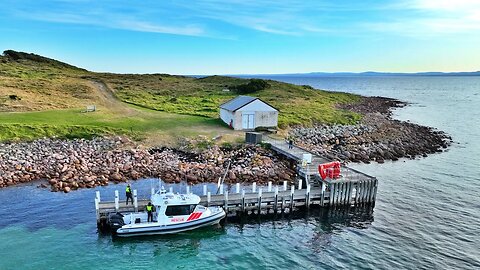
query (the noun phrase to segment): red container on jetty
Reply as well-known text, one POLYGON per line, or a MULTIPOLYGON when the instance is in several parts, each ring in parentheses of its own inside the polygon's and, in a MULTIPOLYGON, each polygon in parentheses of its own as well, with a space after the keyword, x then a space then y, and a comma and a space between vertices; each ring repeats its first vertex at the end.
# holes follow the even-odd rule
POLYGON ((328 176, 328 178, 335 179, 340 177, 340 162, 336 161, 328 163, 320 164, 318 170, 319 168, 319 173, 322 179, 325 180, 328 176))

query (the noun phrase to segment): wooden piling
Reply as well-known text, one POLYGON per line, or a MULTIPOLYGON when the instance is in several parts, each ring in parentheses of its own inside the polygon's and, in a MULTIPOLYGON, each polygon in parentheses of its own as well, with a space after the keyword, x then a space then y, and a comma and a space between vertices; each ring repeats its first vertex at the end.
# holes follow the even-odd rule
POLYGON ((292 184, 291 189, 290 204, 290 213, 294 212, 293 211, 294 197, 294 195, 295 188, 292 184))
POLYGON ((307 183, 306 188, 305 200, 306 208, 309 209, 310 207, 310 185, 311 184, 307 183))
POLYGON ((279 189, 277 185, 275 188, 274 208, 274 212, 275 214, 277 213, 278 203, 278 195, 279 189))
POLYGON ((329 183, 330 189, 330 195, 329 202, 330 206, 333 206, 334 205, 335 193, 335 183, 329 183))
POLYGON ((355 205, 358 205, 359 203, 360 187, 360 181, 358 181, 357 183, 356 181, 355 190, 355 205))
POLYGON ((372 183, 370 195, 370 202, 372 203, 374 202, 373 199, 374 192, 376 184, 376 179, 372 179, 372 181, 371 179, 372 183))
POLYGON ((376 178, 374 181, 374 187, 373 191, 372 202, 375 202, 376 201, 376 197, 378 185, 378 181, 376 178))
POLYGON ((339 187, 338 189, 339 193, 338 200, 338 204, 341 205, 343 204, 343 198, 345 194, 344 190, 345 186, 342 181, 342 183, 338 183, 338 187, 339 187))
POLYGON ((262 195, 262 188, 259 188, 258 193, 258 214, 262 213, 261 212, 262 195))
POLYGON ((100 218, 100 210, 99 212, 100 208, 99 205, 100 201, 98 197, 96 197, 94 201, 95 203, 96 216, 97 222, 97 224, 100 218))
POLYGON ((224 194, 224 209, 227 214, 228 214, 228 190, 226 190, 224 194))
POLYGON ((353 182, 348 182, 347 200, 347 205, 349 206, 351 205, 352 195, 353 182))
POLYGON ((241 204, 241 209, 242 213, 245 213, 245 191, 246 190, 242 189, 242 193, 241 196, 242 196, 241 203, 242 205, 241 204))
POLYGON ((369 203, 371 203, 371 196, 373 189, 373 182, 374 181, 370 180, 368 182, 368 191, 366 201, 369 203))
POLYGON ((326 183, 323 181, 321 181, 321 190, 320 205, 322 208, 324 205, 325 195, 326 187, 326 183))

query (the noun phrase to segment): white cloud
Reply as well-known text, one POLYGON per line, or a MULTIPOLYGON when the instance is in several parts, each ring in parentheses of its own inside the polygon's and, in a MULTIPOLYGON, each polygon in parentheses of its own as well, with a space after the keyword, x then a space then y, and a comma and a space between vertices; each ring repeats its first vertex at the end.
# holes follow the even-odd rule
POLYGON ((7 0, 3 13, 18 15, 25 19, 65 23, 91 25, 102 27, 135 31, 221 38, 236 39, 231 35, 242 35, 241 31, 229 32, 228 26, 233 26, 276 35, 303 36, 325 35, 364 36, 379 32, 387 32, 394 35, 421 36, 463 33, 480 30, 480 0, 391 0, 379 4, 377 0, 349 1, 319 0, 229 0, 201 0, 187 1, 165 0, 146 0, 133 2, 128 0, 52 0, 40 3, 36 0, 7 0))
POLYGON ((449 34, 462 34, 480 30, 480 0, 414 0, 410 1, 398 2, 396 7, 400 14, 393 14, 392 19, 378 22, 370 22, 362 23, 362 26, 373 31, 379 31, 402 35, 417 37, 425 37, 449 34))

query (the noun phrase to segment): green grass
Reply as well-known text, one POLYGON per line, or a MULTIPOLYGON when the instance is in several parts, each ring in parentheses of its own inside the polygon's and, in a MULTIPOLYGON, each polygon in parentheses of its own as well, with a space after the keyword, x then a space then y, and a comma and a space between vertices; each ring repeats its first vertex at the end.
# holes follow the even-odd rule
POLYGON ((154 134, 159 137, 164 136, 168 137, 179 136, 194 136, 198 134, 210 134, 210 129, 222 129, 220 121, 216 119, 194 116, 172 114, 160 112, 149 112, 148 110, 136 109, 127 116, 108 111, 99 111, 91 113, 81 113, 80 110, 62 110, 35 112, 7 113, 0 113, 0 141, 30 140, 45 137, 88 138, 96 135, 115 134, 126 134, 140 139, 148 136, 154 134))
MULTIPOLYGON (((111 88, 115 90, 118 98, 126 102, 161 111, 179 114, 194 115, 216 118, 219 113, 219 105, 228 100, 237 96, 234 91, 224 92, 225 88, 230 89, 239 84, 247 82, 249 80, 219 76, 214 76, 200 79, 174 76, 164 77, 160 74, 146 75, 139 77, 131 77, 131 75, 111 74, 99 74, 100 78, 109 84, 111 88)), ((280 110, 279 119, 279 126, 283 128, 294 125, 311 125, 315 123, 330 123, 351 124, 356 122, 362 117, 358 114, 336 108, 336 104, 356 102, 360 98, 356 95, 344 93, 321 91, 305 87, 274 81, 268 81, 271 87, 252 94, 267 102, 280 110)))

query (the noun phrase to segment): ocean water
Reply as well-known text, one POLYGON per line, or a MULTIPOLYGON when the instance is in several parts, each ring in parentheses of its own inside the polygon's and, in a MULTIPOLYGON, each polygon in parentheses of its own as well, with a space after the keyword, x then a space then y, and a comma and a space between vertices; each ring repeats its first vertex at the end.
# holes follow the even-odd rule
MULTIPOLYGON (((375 208, 361 211, 345 212, 313 211, 293 218, 254 218, 242 223, 228 222, 222 226, 169 236, 117 239, 97 233, 93 201, 95 190, 82 190, 64 194, 36 188, 34 184, 0 190, 0 269, 260 269, 480 269, 480 77, 377 77, 301 78, 275 77, 275 79, 298 84, 308 84, 321 89, 352 92, 364 95, 393 97, 409 102, 410 106, 396 110, 394 114, 395 118, 435 127, 451 135, 455 143, 445 152, 420 159, 352 166, 380 179, 375 208)), ((112 199, 115 188, 123 191, 124 185, 101 187, 102 199, 112 199)), ((141 194, 147 194, 154 180, 142 180, 133 184, 141 194)))

